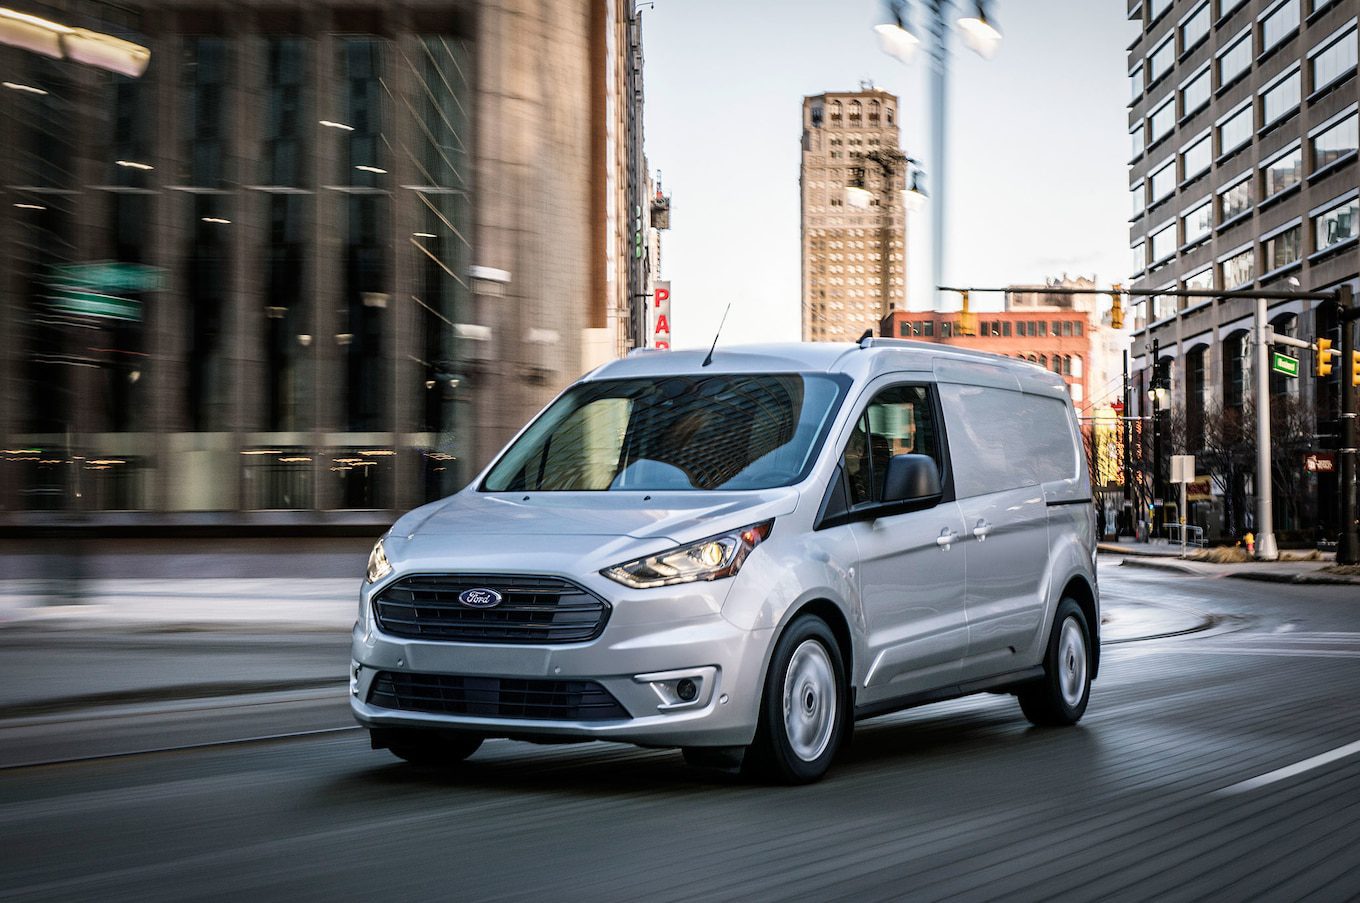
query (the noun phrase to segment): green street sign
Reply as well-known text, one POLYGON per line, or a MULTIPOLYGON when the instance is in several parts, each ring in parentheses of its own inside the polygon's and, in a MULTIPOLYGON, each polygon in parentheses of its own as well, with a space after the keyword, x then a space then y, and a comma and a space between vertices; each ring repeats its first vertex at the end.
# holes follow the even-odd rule
POLYGON ((46 297, 55 310, 66 313, 84 316, 133 321, 141 320, 141 304, 133 300, 81 290, 66 286, 54 287, 55 294, 46 297))
POLYGON ((164 286, 161 270, 150 266, 112 261, 53 266, 51 281, 56 284, 72 285, 93 291, 107 293, 136 293, 159 290, 164 286))
POLYGON ((1299 374, 1299 360, 1295 358, 1280 352, 1272 352, 1272 370, 1281 374, 1291 377, 1297 377, 1299 374))

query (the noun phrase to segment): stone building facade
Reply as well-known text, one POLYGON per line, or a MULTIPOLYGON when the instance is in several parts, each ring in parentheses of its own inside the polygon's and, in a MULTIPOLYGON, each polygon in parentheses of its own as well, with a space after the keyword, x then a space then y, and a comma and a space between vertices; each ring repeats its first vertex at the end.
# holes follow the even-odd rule
POLYGON ((857 92, 831 92, 802 99, 802 158, 800 174, 802 266, 801 335, 804 341, 854 341, 895 308, 905 308, 905 221, 902 191, 907 173, 900 162, 886 170, 865 155, 901 158, 898 97, 868 86, 857 92), (868 207, 859 208, 847 203, 846 187, 866 189, 871 197, 868 207))
POLYGON ((72 517, 104 529, 373 530, 403 510, 459 489, 522 424, 570 380, 628 347, 635 267, 626 266, 631 173, 639 172, 631 0, 478 0, 341 3, 48 0, 30 11, 59 22, 117 35, 151 48, 151 65, 139 80, 0 46, 0 66, 20 89, 0 90, 4 216, 0 226, 0 528, 18 531, 72 517))

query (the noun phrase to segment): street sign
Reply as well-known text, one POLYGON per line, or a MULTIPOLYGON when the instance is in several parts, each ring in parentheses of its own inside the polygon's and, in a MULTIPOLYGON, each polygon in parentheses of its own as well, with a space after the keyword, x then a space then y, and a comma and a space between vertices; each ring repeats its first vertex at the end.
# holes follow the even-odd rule
POLYGON ((1272 370, 1287 376, 1293 377, 1297 377, 1299 373, 1299 360, 1286 354, 1279 352, 1272 352, 1272 370))
POLYGON ((1175 483, 1195 483, 1195 455, 1171 455, 1171 471, 1170 482, 1175 483))
POLYGON ((1335 454, 1331 452, 1312 452, 1304 454, 1304 469, 1310 473, 1333 473, 1336 469, 1336 461, 1335 454))

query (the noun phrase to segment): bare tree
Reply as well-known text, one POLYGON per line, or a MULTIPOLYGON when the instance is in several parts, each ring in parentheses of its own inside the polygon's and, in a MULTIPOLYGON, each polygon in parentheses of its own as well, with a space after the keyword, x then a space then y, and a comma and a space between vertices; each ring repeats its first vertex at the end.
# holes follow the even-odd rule
MULTIPOLYGON (((1314 420, 1312 404, 1289 394, 1273 395, 1270 402, 1272 483, 1281 507, 1281 522, 1296 525, 1301 522, 1301 510, 1304 497, 1305 477, 1302 465, 1302 455, 1313 447, 1314 420)), ((1256 411, 1249 401, 1245 414, 1254 432, 1256 411)), ((1254 434, 1251 438, 1251 448, 1255 447, 1254 434)))
POLYGON ((1244 500, 1240 492, 1242 476, 1251 471, 1254 454, 1254 417, 1249 408, 1217 405, 1205 412, 1203 424, 1202 466, 1224 498, 1224 523, 1227 531, 1233 538, 1245 532, 1244 512, 1244 500))

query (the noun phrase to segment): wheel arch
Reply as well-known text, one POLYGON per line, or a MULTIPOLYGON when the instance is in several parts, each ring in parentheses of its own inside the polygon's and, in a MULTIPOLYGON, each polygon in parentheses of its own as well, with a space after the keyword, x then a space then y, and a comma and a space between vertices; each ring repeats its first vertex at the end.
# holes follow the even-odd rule
MULTIPOLYGON (((841 654, 848 686, 854 692, 854 643, 849 623, 843 610, 834 602, 826 598, 812 598, 791 609, 789 614, 784 618, 775 635, 775 641, 800 617, 806 614, 816 615, 828 625, 837 643, 838 649, 841 654)), ((775 644, 771 642, 769 649, 773 650, 775 644)))

